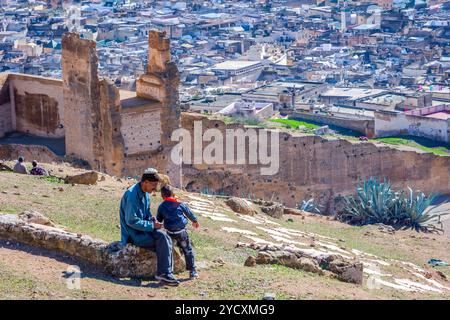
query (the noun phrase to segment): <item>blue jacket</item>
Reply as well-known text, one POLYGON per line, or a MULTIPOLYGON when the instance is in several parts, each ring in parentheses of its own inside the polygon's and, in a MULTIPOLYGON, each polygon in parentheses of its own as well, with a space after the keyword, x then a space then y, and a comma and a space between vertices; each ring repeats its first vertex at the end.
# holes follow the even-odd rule
POLYGON ((183 203, 170 201, 163 201, 158 208, 157 217, 156 217, 159 222, 164 222, 164 228, 170 231, 175 231, 180 230, 185 228, 188 223, 188 219, 193 222, 197 222, 197 218, 187 205, 183 203))
POLYGON ((128 189, 124 194, 121 201, 120 208, 121 241, 124 245, 129 242, 139 246, 142 242, 143 244, 148 237, 148 232, 152 232, 154 229, 154 224, 152 220, 152 216, 150 210, 150 198, 148 193, 143 192, 139 182, 128 189))

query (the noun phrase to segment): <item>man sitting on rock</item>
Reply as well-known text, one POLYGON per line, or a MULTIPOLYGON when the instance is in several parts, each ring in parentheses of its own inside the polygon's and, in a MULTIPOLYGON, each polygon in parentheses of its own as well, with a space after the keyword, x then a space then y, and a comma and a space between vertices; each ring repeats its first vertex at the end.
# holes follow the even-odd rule
POLYGON ((47 171, 47 170, 42 167, 39 167, 37 161, 33 160, 32 163, 32 167, 33 167, 30 172, 31 175, 36 175, 47 176, 49 175, 47 171))
POLYGON ((150 200, 149 193, 156 191, 158 184, 161 179, 156 169, 149 168, 143 174, 140 182, 134 185, 125 192, 122 198, 120 208, 121 240, 122 244, 132 243, 137 246, 156 250, 157 260, 157 270, 155 278, 160 281, 170 285, 178 285, 179 281, 173 276, 172 253, 172 240, 165 232, 161 230, 162 224, 152 217, 150 210, 150 200))
POLYGON ((24 159, 21 155, 13 168, 13 171, 16 173, 23 174, 27 174, 29 173, 27 168, 26 167, 24 163, 24 159))

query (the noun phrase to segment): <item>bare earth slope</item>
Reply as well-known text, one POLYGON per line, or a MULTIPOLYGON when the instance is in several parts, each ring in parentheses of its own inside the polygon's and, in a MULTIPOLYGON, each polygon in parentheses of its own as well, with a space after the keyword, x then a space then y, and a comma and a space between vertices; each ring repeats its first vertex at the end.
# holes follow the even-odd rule
MULTIPOLYGON (((200 230, 190 230, 194 243, 200 274, 200 279, 193 281, 185 281, 177 288, 160 287, 154 280, 116 279, 102 274, 91 267, 59 254, 0 240, 0 298, 5 299, 19 298, 24 299, 48 298, 53 299, 113 299, 189 298, 194 299, 259 299, 267 292, 275 293, 278 299, 404 299, 408 298, 441 299, 450 299, 450 281, 443 277, 450 277, 450 267, 429 268, 426 264, 429 258, 437 258, 450 262, 450 238, 443 235, 420 234, 413 231, 393 231, 377 226, 353 227, 324 217, 307 214, 300 216, 285 216, 281 219, 273 219, 261 214, 253 217, 238 215, 230 210, 221 200, 196 194, 180 193, 180 197, 190 205, 198 216, 201 226, 200 230), (270 243, 277 245, 335 253, 352 258, 357 258, 364 263, 364 285, 351 284, 312 273, 276 265, 260 265, 245 268, 244 262, 249 255, 256 256, 256 251, 247 246, 270 243), (82 270, 81 289, 71 289, 67 286, 68 268, 72 265, 78 265, 82 270)), ((72 231, 88 234, 108 241, 119 240, 118 206, 122 193, 133 181, 129 180, 121 181, 107 176, 95 186, 69 185, 36 177, 17 175, 12 173, 0 172, 0 213, 18 214, 25 210, 36 210, 72 231)), ((78 171, 67 165, 45 165, 52 168, 55 174, 61 176, 78 171)), ((160 200, 160 196, 152 196, 152 209, 154 213, 160 200)), ((179 277, 187 280, 188 273, 181 273, 179 277)))

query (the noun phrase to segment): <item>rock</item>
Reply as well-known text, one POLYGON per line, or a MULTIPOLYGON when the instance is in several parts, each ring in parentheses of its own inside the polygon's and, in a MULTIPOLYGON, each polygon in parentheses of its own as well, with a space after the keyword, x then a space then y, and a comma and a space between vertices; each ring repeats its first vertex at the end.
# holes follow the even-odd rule
POLYGON ((270 216, 274 218, 281 219, 283 215, 284 209, 282 205, 280 204, 274 204, 274 205, 261 208, 261 211, 270 216))
POLYGON ((58 189, 61 193, 62 191, 63 193, 64 189, 63 187, 59 187, 58 189))
POLYGON ((275 300, 275 294, 273 293, 265 293, 263 299, 264 300, 275 300))
MULTIPOLYGON (((120 277, 152 277, 156 272, 156 253, 152 251, 129 244, 127 244, 124 248, 118 241, 109 245, 107 249, 107 253, 104 259, 106 263, 105 270, 112 275, 120 277)), ((184 271, 185 267, 184 261, 178 250, 173 249, 174 272, 184 271)))
POLYGON ((324 273, 324 272, 319 265, 317 261, 311 258, 304 257, 300 257, 302 258, 297 259, 296 263, 297 269, 301 269, 308 272, 317 273, 321 275, 324 273))
POLYGON ((447 280, 447 277, 443 272, 439 270, 435 270, 436 273, 441 279, 446 280, 447 280))
POLYGON ((270 252, 264 251, 259 251, 255 261, 258 264, 270 264, 278 262, 278 260, 274 259, 271 254, 270 252))
POLYGON ((255 266, 256 264, 256 260, 253 256, 249 256, 246 260, 244 264, 244 266, 251 267, 255 266))
POLYGON ((328 125, 324 125, 326 126, 323 126, 313 130, 312 132, 317 135, 322 135, 327 134, 331 131, 330 130, 328 125))
POLYGON ((0 162, 0 171, 5 171, 12 172, 13 170, 13 169, 4 163, 2 162, 0 162))
MULTIPOLYGON (((134 246, 130 244, 123 246, 117 242, 109 244, 99 239, 93 239, 88 236, 64 231, 62 229, 49 226, 26 222, 17 216, 10 214, 0 215, 0 238, 49 250, 53 250, 73 257, 84 261, 95 266, 104 272, 119 277, 127 277, 146 278, 154 276, 156 269, 156 254, 152 251, 134 246)), ((174 272, 182 272, 185 268, 184 260, 176 248, 173 252, 174 268, 174 272)))
POLYGON ((71 176, 68 176, 64 179, 66 184, 77 184, 90 185, 94 185, 97 183, 98 179, 98 173, 94 171, 90 171, 88 172, 71 176))
POLYGON ((169 177, 170 176, 168 176, 164 174, 158 173, 159 177, 160 175, 161 180, 160 182, 161 186, 171 185, 171 181, 169 177))
POLYGON ((304 212, 301 210, 293 208, 284 208, 283 210, 283 214, 286 215, 294 215, 303 216, 304 212))
POLYGON ((377 226, 378 231, 382 233, 386 233, 392 235, 394 235, 396 230, 391 226, 380 223, 378 224, 374 224, 374 226, 377 226))
POLYGON ((282 255, 278 255, 278 263, 285 266, 296 269, 301 269, 305 271, 314 273, 323 274, 323 271, 316 260, 312 258, 299 256, 294 253, 283 252, 282 255))
POLYGON ((289 218, 285 221, 288 222, 293 222, 295 221, 291 218, 289 218))
POLYGON ((264 249, 259 251, 255 260, 257 264, 277 264, 296 269, 301 269, 310 272, 316 273, 320 275, 329 275, 342 281, 359 284, 362 284, 363 276, 363 264, 357 261, 353 261, 347 260, 338 255, 324 254, 319 255, 309 253, 305 250, 299 250, 294 252, 276 249, 264 249))
POLYGON ((363 264, 359 262, 346 261, 341 258, 337 258, 329 262, 327 269, 337 275, 338 279, 342 281, 347 282, 358 284, 362 284, 363 280, 363 264))
POLYGON ((36 211, 25 211, 19 215, 20 220, 27 223, 32 223, 49 226, 55 227, 57 225, 51 221, 51 220, 40 213, 36 211))
POLYGON ((106 180, 106 178, 103 174, 100 179, 101 183, 102 182, 106 180))
POLYGON ((224 259, 218 258, 217 259, 213 259, 215 260, 211 261, 217 265, 223 266, 225 263, 223 260, 224 259))
POLYGON ((227 199, 225 203, 235 212, 246 215, 254 215, 258 213, 256 209, 255 209, 250 201, 243 199, 235 197, 234 197, 227 199))
POLYGON ((272 201, 270 201, 259 199, 253 199, 252 201, 253 203, 258 205, 261 206, 271 206, 275 204, 280 204, 280 203, 272 201))

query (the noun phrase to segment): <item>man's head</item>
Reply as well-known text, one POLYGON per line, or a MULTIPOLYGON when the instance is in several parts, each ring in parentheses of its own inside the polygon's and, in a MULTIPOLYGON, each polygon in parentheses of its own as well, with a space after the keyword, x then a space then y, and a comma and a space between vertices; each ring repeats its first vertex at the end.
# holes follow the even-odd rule
POLYGON ((174 195, 174 189, 170 185, 166 185, 161 188, 161 195, 163 199, 166 198, 173 197, 174 195))
POLYGON ((144 173, 141 178, 141 183, 140 181, 142 191, 149 193, 150 193, 156 190, 159 182, 161 181, 161 179, 156 169, 150 168, 144 172, 144 173))
POLYGON ((18 162, 22 163, 23 161, 24 163, 24 157, 20 156, 18 159, 18 162))
POLYGON ((32 163, 33 168, 37 167, 38 163, 37 165, 37 161, 33 160, 32 163))

